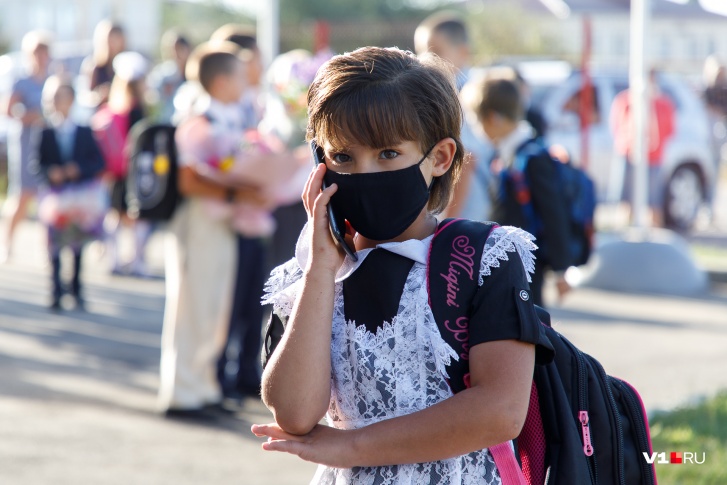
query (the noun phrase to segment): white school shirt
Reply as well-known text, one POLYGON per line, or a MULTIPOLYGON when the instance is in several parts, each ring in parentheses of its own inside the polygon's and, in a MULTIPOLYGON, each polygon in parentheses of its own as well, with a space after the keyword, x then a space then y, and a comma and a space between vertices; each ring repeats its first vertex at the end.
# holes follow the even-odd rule
MULTIPOLYGON (((442 338, 429 305, 426 281, 426 264, 432 236, 425 239, 386 243, 376 246, 414 260, 414 264, 406 280, 397 315, 373 333, 344 317, 342 282, 356 270, 373 249, 358 251, 359 261, 355 262, 347 256, 336 276, 331 348, 332 394, 326 418, 328 425, 340 429, 355 429, 388 419, 422 410, 453 396, 447 381, 446 367, 457 354, 442 338)), ((376 484, 397 485, 500 485, 502 479, 487 448, 454 458, 426 463, 344 469, 319 465, 310 485, 376 484)), ((267 285, 263 304, 273 304, 276 315, 288 317, 303 284, 301 268, 305 268, 309 252, 306 224, 298 241, 295 258, 273 270, 267 285)), ((479 282, 512 253, 517 251, 527 273, 532 273, 534 265, 532 236, 517 227, 497 227, 490 236, 479 267, 479 282)))

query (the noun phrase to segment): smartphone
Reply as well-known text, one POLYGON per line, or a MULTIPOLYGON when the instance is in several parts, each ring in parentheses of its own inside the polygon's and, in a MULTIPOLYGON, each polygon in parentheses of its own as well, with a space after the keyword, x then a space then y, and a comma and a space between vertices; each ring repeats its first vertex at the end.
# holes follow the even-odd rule
MULTIPOLYGON (((341 219, 337 217, 331 203, 327 204, 327 210, 331 235, 337 243, 351 259, 358 262, 358 257, 356 253, 348 244, 345 240, 345 220, 341 219)), ((313 158, 317 166, 319 164, 324 163, 324 153, 322 148, 318 146, 315 140, 310 142, 313 158)), ((327 187, 325 180, 322 184, 322 190, 327 187)))

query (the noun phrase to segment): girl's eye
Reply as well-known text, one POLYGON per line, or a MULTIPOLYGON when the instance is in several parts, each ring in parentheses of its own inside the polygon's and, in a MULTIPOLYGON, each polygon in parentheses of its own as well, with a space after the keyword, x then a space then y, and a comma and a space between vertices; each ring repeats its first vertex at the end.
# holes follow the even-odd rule
POLYGON ((391 159, 396 158, 399 154, 397 151, 393 150, 383 150, 379 156, 383 159, 391 159))
POLYGON ((335 154, 334 154, 330 157, 333 162, 339 164, 341 164, 349 162, 352 160, 350 156, 346 154, 342 153, 337 153, 335 154))

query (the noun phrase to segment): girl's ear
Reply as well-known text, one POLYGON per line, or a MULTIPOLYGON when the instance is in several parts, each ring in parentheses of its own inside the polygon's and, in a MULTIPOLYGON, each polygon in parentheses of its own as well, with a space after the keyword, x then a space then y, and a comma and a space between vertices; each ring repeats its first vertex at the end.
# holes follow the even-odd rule
POLYGON ((433 158, 432 175, 434 177, 438 177, 444 175, 450 168, 453 162, 454 157, 456 153, 457 147, 455 140, 449 137, 439 141, 431 150, 431 154, 433 158))

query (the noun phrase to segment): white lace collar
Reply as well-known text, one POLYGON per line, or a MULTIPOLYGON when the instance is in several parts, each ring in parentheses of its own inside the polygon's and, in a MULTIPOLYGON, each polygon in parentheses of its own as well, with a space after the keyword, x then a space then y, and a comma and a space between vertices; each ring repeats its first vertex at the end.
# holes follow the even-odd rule
MULTIPOLYGON (((377 248, 381 248, 408 258, 420 264, 426 265, 430 245, 434 235, 431 235, 423 240, 413 239, 400 242, 393 242, 383 243, 376 246, 377 248)), ((354 261, 348 255, 344 260, 336 275, 336 280, 337 283, 346 279, 361 265, 373 248, 369 248, 356 252, 359 261, 354 261)), ((306 223, 300 235, 296 245, 295 256, 300 268, 306 268, 309 250, 308 223, 306 223)))

